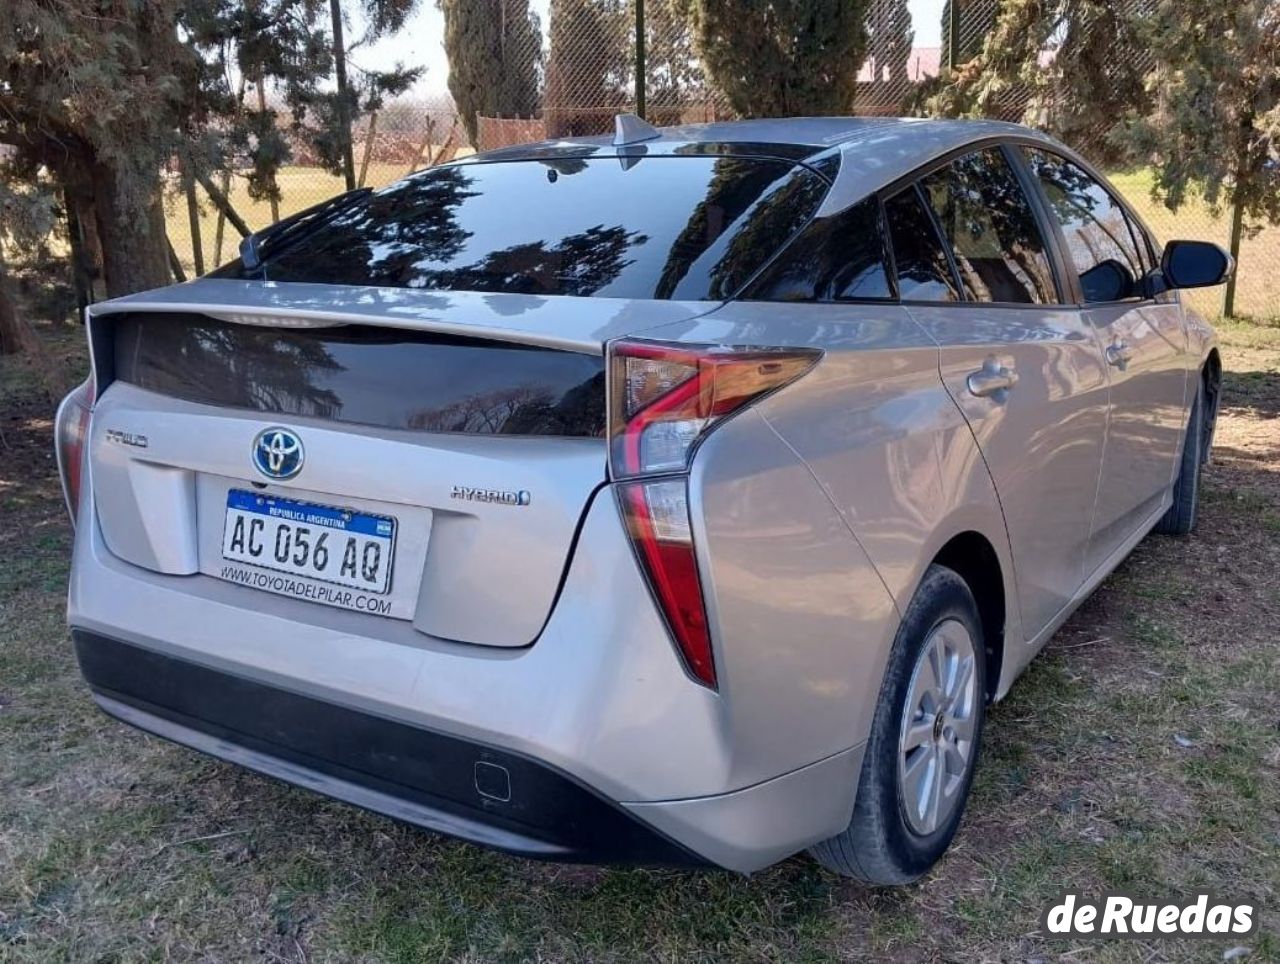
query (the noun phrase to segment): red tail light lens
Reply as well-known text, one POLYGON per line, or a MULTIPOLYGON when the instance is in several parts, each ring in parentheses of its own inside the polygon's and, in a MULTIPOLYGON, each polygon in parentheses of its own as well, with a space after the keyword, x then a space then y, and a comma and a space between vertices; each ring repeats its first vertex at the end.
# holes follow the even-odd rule
POLYGON ((700 683, 715 689, 717 676, 691 526, 686 475, 697 443, 725 417, 802 376, 816 364, 822 352, 802 349, 764 349, 674 345, 644 341, 622 341, 610 345, 609 364, 610 394, 609 423, 611 476, 616 480, 640 479, 617 486, 621 511, 642 569, 690 674, 700 683))
POLYGON ((76 521, 81 485, 84 446, 88 435, 95 392, 92 376, 65 397, 59 407, 55 419, 55 448, 64 494, 73 525, 76 521))
POLYGON ((715 688, 717 683, 713 655, 692 537, 685 479, 677 478, 651 482, 632 482, 618 487, 623 517, 650 586, 691 675, 704 685, 715 688))
POLYGON ((771 392, 786 385, 808 372, 822 355, 818 350, 738 348, 711 346, 688 347, 645 341, 615 342, 610 349, 610 446, 612 475, 616 479, 649 474, 686 471, 694 446, 717 421, 771 392))

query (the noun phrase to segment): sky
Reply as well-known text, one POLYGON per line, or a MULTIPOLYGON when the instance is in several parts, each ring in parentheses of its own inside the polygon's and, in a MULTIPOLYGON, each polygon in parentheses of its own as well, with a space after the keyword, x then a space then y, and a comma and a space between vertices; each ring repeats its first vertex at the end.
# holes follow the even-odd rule
MULTIPOLYGON (((414 96, 427 97, 446 93, 448 67, 443 48, 443 17, 434 0, 419 0, 419 8, 404 30, 398 34, 352 52, 350 59, 355 66, 384 67, 398 61, 407 66, 426 66, 425 74, 412 91, 414 96)), ((916 47, 938 47, 940 43, 943 0, 909 0, 908 5, 913 21, 916 47)), ((347 5, 351 19, 352 36, 358 36, 365 26, 353 1, 347 5)), ((538 13, 545 33, 549 21, 547 11, 549 0, 531 0, 531 7, 538 13)))

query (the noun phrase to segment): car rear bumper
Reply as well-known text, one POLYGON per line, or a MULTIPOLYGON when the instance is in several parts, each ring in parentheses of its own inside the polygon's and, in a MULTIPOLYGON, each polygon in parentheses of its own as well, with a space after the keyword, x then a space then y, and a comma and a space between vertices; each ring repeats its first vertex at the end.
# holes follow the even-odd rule
POLYGON ((73 629, 75 649, 83 673, 100 707, 108 714, 141 729, 248 768, 433 831, 524 856, 557 861, 703 867, 708 863, 572 778, 539 761, 498 748, 369 714, 239 677, 90 632, 73 629))
MULTIPOLYGON (((220 717, 226 698, 191 708, 205 682, 141 689, 150 670, 119 674, 113 686, 97 664, 86 659, 85 673, 105 710, 144 729, 357 804, 491 846, 554 859, 688 863, 690 854, 731 871, 756 871, 843 829, 852 811, 861 761, 857 694, 843 683, 849 667, 802 660, 779 675, 773 658, 755 676, 794 681, 804 702, 771 698, 765 683, 726 659, 719 693, 688 680, 640 573, 611 498, 596 498, 587 511, 557 603, 536 644, 518 649, 463 645, 421 633, 410 622, 349 612, 263 592, 201 574, 178 576, 153 572, 118 559, 106 546, 89 488, 82 502, 70 578, 69 620, 79 639, 102 638, 180 666, 261 688, 247 708, 300 698, 345 724, 316 729, 303 714, 280 720, 265 711, 230 721, 220 717), (553 816, 516 816, 493 801, 477 802, 474 768, 486 752, 506 761, 509 779, 524 765, 553 816), (363 732, 367 720, 395 726, 401 743, 439 737, 455 764, 445 794, 435 782, 438 757, 407 754, 395 740, 371 739, 377 755, 348 758, 347 729, 363 732), (616 832, 637 839, 611 853, 573 822, 598 820, 613 834, 628 819, 674 847, 675 856, 633 828, 616 832), (625 818, 600 817, 601 805, 625 818)), ((830 616, 827 624, 856 640, 858 626, 830 616)), ((740 664, 771 656, 758 645, 740 664)))

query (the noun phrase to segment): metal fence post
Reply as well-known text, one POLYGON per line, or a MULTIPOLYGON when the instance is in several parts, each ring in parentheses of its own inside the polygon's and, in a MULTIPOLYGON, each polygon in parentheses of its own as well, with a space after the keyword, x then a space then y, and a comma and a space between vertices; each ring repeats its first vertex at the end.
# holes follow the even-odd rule
POLYGON ((1236 284, 1239 267, 1240 248, 1243 230, 1243 205, 1236 199, 1231 207, 1231 224, 1229 244, 1229 250, 1232 257, 1236 261, 1236 266, 1227 280, 1222 299, 1222 316, 1229 318, 1235 317, 1235 304, 1236 284))
POLYGON ((636 114, 643 119, 646 113, 646 59, 645 0, 635 0, 635 88, 636 114))

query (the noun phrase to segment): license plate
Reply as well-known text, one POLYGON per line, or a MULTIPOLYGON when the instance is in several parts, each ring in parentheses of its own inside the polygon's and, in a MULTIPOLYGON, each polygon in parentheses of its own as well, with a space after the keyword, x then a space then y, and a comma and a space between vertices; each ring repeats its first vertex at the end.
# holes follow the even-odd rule
POLYGON ((396 528, 396 519, 347 509, 233 489, 227 495, 222 554, 228 560, 377 595, 386 594, 390 590, 396 528))

